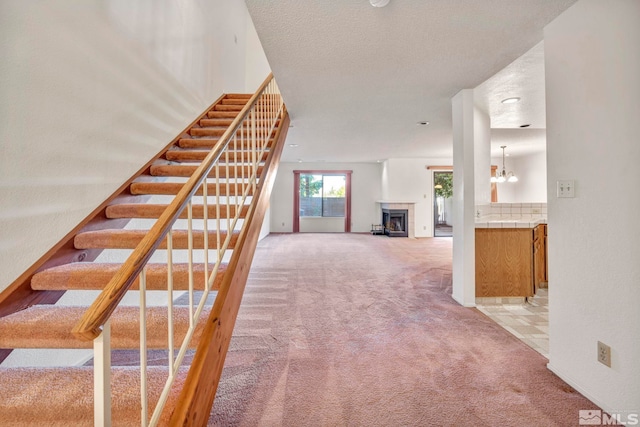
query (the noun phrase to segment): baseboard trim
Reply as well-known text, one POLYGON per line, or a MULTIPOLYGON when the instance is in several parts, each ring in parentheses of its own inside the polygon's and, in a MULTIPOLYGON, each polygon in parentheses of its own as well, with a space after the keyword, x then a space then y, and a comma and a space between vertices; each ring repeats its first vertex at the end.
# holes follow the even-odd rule
POLYGON ((456 296, 452 294, 451 296, 453 300, 463 307, 473 308, 477 307, 476 306, 475 302, 471 303, 466 303, 463 301, 459 300, 456 296))
MULTIPOLYGON (((599 399, 594 396, 586 390, 584 388, 582 385, 569 375, 565 374, 561 369, 559 369, 550 362, 547 364, 547 368, 562 380, 585 397, 604 411, 610 414, 617 413, 621 411, 620 409, 614 409, 610 407, 599 399)), ((578 418, 578 414, 576 414, 576 421, 578 418)))

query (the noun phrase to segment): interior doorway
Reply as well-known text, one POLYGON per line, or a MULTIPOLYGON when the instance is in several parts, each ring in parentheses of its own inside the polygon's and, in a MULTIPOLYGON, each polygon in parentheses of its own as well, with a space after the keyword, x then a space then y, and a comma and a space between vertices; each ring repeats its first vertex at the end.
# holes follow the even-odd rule
POLYGON ((434 189, 433 187, 434 215, 434 237, 451 237, 453 234, 452 210, 453 182, 453 171, 435 171, 433 174, 434 189))
POLYGON ((351 232, 351 171, 309 170, 311 171, 294 171, 294 203, 293 232, 351 232))

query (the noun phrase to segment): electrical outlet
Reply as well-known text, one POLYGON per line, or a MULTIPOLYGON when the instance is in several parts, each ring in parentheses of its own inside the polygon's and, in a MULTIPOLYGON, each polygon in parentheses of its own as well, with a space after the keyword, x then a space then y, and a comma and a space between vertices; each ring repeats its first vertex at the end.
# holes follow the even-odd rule
POLYGON ((599 341, 598 340, 597 347, 597 358, 599 362, 609 367, 611 367, 611 348, 607 345, 599 341))

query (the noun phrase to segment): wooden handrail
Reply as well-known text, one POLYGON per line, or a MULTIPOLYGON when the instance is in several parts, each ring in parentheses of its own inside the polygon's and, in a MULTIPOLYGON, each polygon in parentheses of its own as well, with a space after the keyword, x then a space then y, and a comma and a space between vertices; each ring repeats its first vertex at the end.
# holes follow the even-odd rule
POLYGON ((82 340, 88 341, 97 338, 100 334, 104 325, 109 319, 126 293, 131 288, 132 284, 167 234, 172 226, 209 173, 231 140, 233 136, 270 82, 274 78, 271 72, 262 84, 239 113, 230 126, 176 196, 111 280, 74 327, 72 331, 73 335, 82 340))
POLYGON ((246 220, 247 228, 243 227, 226 270, 235 274, 226 274, 223 278, 216 298, 203 331, 185 383, 171 418, 169 425, 173 427, 184 426, 199 426, 206 425, 218 386, 233 330, 266 210, 268 206, 271 192, 274 183, 290 120, 285 108, 280 126, 274 138, 275 142, 269 154, 259 183, 254 196, 257 200, 248 214, 246 220))

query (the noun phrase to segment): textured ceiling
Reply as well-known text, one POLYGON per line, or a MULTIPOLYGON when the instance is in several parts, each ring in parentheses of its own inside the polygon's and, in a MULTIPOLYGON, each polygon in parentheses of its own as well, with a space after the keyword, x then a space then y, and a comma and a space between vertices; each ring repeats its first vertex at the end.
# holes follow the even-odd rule
MULTIPOLYGON (((285 148, 282 160, 368 162, 395 157, 448 157, 452 155, 451 124, 451 97, 463 89, 476 87, 534 47, 543 39, 543 27, 576 0, 392 0, 386 8, 373 8, 367 0, 246 0, 253 21, 290 112, 293 126, 289 131, 288 144, 299 145, 285 148), (421 121, 430 121, 428 126, 416 125, 421 121)), ((492 100, 490 91, 499 91, 499 96, 518 89, 518 75, 508 74, 502 81, 509 84, 509 91, 496 80, 483 96, 492 100)), ((538 128, 544 128, 544 111, 516 117, 518 121, 530 122, 538 128)), ((492 121, 501 121, 501 127, 517 126, 493 111, 492 121)), ((490 101, 485 108, 492 110, 490 101)))
POLYGON ((475 88, 476 102, 481 105, 489 114, 491 118, 492 134, 491 153, 492 157, 498 157, 502 155, 501 145, 507 146, 506 152, 513 156, 520 156, 546 150, 546 121, 544 67, 544 45, 542 41, 533 48, 475 88), (521 98, 518 103, 510 104, 502 104, 502 100, 513 96, 521 98), (519 127, 526 124, 530 125, 524 129, 519 127))

